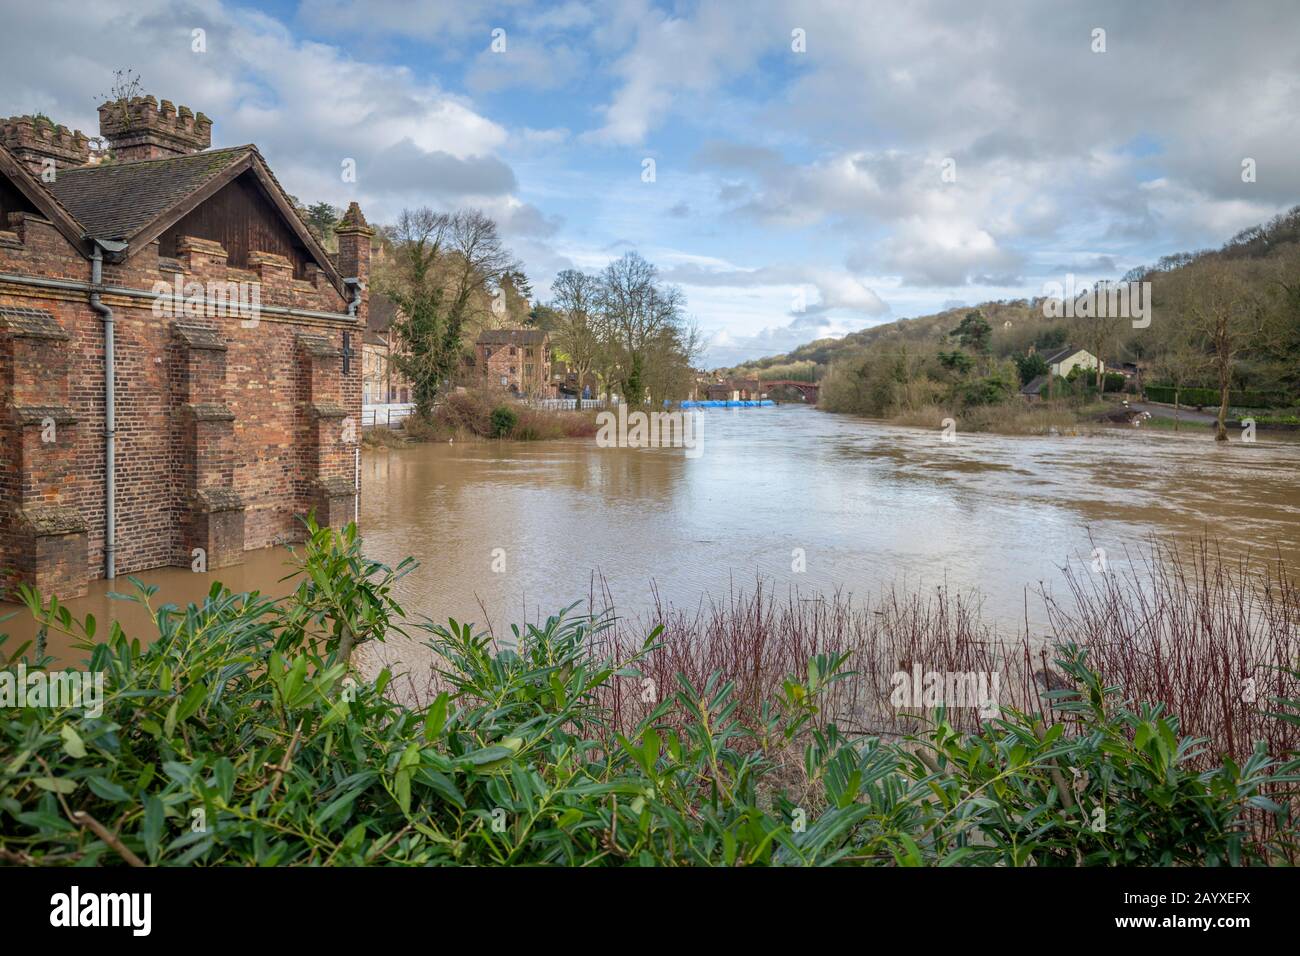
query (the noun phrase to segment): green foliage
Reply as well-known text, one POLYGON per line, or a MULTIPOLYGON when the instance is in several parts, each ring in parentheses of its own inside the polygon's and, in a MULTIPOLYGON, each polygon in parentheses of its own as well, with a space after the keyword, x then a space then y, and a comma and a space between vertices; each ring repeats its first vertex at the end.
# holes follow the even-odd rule
POLYGON ((969 372, 973 367, 974 363, 972 358, 966 353, 960 350, 954 350, 950 352, 939 352, 937 357, 941 365, 946 369, 962 374, 969 372))
MULTIPOLYGON (((1066 377, 1066 381, 1075 388, 1077 392, 1095 394, 1096 390, 1096 369, 1079 366, 1074 366, 1066 377)), ((1103 372, 1102 379, 1103 392, 1112 393, 1123 391, 1127 381, 1123 374, 1116 372, 1103 372)))
MULTIPOLYGON (((1185 406, 1218 406, 1220 402, 1220 392, 1217 388, 1185 387, 1176 390, 1173 386, 1157 385, 1147 385, 1145 389, 1146 396, 1153 401, 1174 404, 1176 391, 1178 403, 1185 406)), ((1284 403, 1282 396, 1249 391, 1238 391, 1234 390, 1229 393, 1230 402, 1234 407, 1255 408, 1268 408, 1284 403)))
POLYGON ((1036 353, 1014 356, 1021 386, 1025 385, 1038 376, 1048 374, 1049 366, 1040 354, 1036 353))
POLYGON ((513 409, 506 405, 499 405, 492 411, 491 416, 492 437, 499 438, 508 437, 517 425, 518 417, 513 409))
MULTIPOLYGON (((1243 764, 1191 770, 1203 742, 1179 736, 1177 719, 1157 707, 1125 705, 1087 669, 1081 651, 1066 647, 1058 663, 1080 690, 1052 692, 1057 723, 1010 711, 985 721, 978 735, 957 733, 941 709, 926 717, 926 730, 899 743, 848 736, 821 709, 828 688, 849 677, 846 656, 816 656, 743 723, 733 685, 719 677, 657 689, 657 706, 625 734, 615 730, 597 692, 623 680, 644 687, 636 661, 656 645, 657 628, 631 660, 613 661, 594 651, 610 621, 573 617, 570 610, 515 632, 504 648, 457 620, 425 631, 440 664, 440 690, 419 706, 394 702, 388 670, 366 683, 352 680, 327 641, 312 640, 293 599, 277 601, 215 587, 201 605, 152 609, 158 632, 145 648, 115 626, 100 644, 93 625, 28 592, 28 604, 49 626, 79 634, 107 684, 102 713, 93 717, 80 707, 19 706, 0 725, 0 852, 9 862, 49 864, 360 865, 372 864, 755 865, 1166 865, 1264 862, 1271 848, 1248 839, 1248 814, 1290 819, 1262 791, 1296 779, 1259 750, 1243 764), (797 791, 781 771, 794 758, 803 764, 797 791)), ((352 553, 347 533, 313 548, 328 578, 308 591, 324 634, 374 601, 356 594, 351 569, 333 556, 352 553)), ((134 599, 149 605, 154 590, 140 586, 134 599)), ((1295 829, 1281 828, 1277 840, 1295 842, 1295 829)))
POLYGON ((298 570, 283 581, 298 576, 301 580, 286 606, 280 645, 287 648, 323 638, 325 653, 331 662, 335 660, 347 665, 356 646, 372 640, 383 640, 391 629, 401 632, 396 620, 403 616, 403 610, 392 596, 394 583, 416 566, 413 558, 407 558, 395 570, 362 557, 356 524, 349 524, 341 533, 317 524, 313 512, 305 521, 307 536, 303 545, 289 547, 298 570))
POLYGON ((957 338, 962 348, 980 354, 985 354, 989 352, 992 329, 980 311, 976 310, 967 314, 956 329, 952 330, 949 335, 957 338))
POLYGON ((1062 348, 1068 343, 1068 330, 1063 326, 1057 325, 1043 330, 1033 341, 1038 351, 1049 351, 1062 348))
POLYGON ((994 374, 974 379, 962 384, 960 394, 962 403, 968 406, 993 405, 1008 401, 1014 397, 1017 391, 1016 382, 1000 374, 994 374))

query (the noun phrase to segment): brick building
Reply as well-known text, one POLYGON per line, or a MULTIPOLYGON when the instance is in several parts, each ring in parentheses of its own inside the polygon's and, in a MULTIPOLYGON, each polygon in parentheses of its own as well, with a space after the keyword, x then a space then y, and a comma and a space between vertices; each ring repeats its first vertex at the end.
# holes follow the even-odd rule
POLYGON ((364 404, 408 403, 413 401, 413 391, 409 381, 393 361, 395 342, 392 325, 399 315, 395 303, 380 293, 373 293, 369 300, 369 316, 362 346, 362 399, 364 404))
POLYGON ((552 360, 549 338, 545 331, 536 329, 500 329, 482 331, 475 342, 475 363, 489 386, 504 389, 516 395, 548 398, 556 396, 557 389, 552 380, 551 364, 552 360))
POLYGON ((338 525, 352 519, 357 498, 354 458, 360 418, 359 351, 368 308, 366 288, 372 231, 354 202, 337 228, 339 252, 328 255, 307 229, 255 146, 210 150, 210 120, 167 102, 139 96, 100 107, 100 133, 108 142, 107 156, 92 157, 86 136, 35 117, 0 121, 0 591, 23 581, 66 598, 83 593, 90 579, 169 565, 217 568, 240 562, 243 552, 301 536, 299 518, 314 509, 321 522, 338 525))

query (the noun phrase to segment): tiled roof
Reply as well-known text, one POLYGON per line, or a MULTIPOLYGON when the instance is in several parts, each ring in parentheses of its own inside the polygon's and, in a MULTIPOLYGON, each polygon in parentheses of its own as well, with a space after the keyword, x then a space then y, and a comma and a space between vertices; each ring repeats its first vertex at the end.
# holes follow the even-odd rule
POLYGON ((255 149, 250 146, 240 146, 154 160, 123 163, 108 163, 60 170, 48 189, 94 238, 125 240, 255 149))
POLYGON ((1060 361, 1082 350, 1081 348, 1073 346, 1067 346, 1049 354, 1043 356, 1043 360, 1050 365, 1060 361))
POLYGON ((1032 379, 1020 390, 1022 394, 1031 395, 1040 394, 1047 382, 1048 378, 1046 375, 1038 375, 1032 379))
POLYGON ((386 332, 395 320, 397 316, 397 308, 395 303, 389 298, 381 293, 372 291, 369 300, 368 328, 374 332, 386 332))
POLYGON ((497 330, 485 330, 477 337, 477 344, 484 345, 504 345, 525 346, 545 344, 546 336, 546 331, 538 329, 499 329, 497 330))

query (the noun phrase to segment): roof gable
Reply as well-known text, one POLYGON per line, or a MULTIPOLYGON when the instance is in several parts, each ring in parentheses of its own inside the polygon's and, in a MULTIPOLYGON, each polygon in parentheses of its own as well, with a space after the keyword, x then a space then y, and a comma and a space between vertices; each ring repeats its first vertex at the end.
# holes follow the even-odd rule
POLYGON ((247 145, 159 159, 124 163, 107 163, 61 171, 49 191, 75 215, 89 237, 125 241, 128 245, 124 259, 157 238, 245 172, 250 173, 277 214, 343 297, 348 295, 335 264, 303 222, 255 146, 247 145))
POLYGON ((89 246, 85 239, 86 231, 69 210, 27 170, 26 166, 5 147, 0 143, 0 172, 26 200, 43 215, 83 254, 88 254, 89 246))
POLYGON ((105 163, 60 171, 50 190, 78 219, 91 237, 129 242, 158 218, 249 155, 247 146, 155 160, 125 163, 105 163))

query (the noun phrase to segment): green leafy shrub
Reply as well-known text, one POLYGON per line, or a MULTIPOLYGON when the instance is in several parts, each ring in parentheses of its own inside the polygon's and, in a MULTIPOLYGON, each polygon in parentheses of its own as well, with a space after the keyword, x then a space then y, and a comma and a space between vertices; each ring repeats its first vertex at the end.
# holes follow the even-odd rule
MULTIPOLYGON (((410 624, 390 595, 399 573, 359 557, 354 531, 313 530, 300 556, 300 589, 282 602, 214 587, 202 605, 152 609, 158 631, 146 648, 114 627, 97 643, 94 619, 76 620, 58 601, 24 595, 45 626, 77 634, 107 681, 102 711, 22 703, 0 725, 0 856, 9 862, 48 864, 182 864, 951 865, 1237 864, 1265 861, 1274 848, 1253 840, 1246 820, 1252 811, 1290 820, 1262 791, 1291 781, 1260 751, 1243 763, 1189 770, 1201 742, 1179 736, 1177 719, 1152 706, 1129 707, 1087 669, 1082 652, 1066 647, 1059 664, 1079 690, 1055 692, 1055 721, 1013 712, 983 722, 977 734, 958 733, 941 710, 929 716, 926 730, 900 742, 847 735, 824 715, 823 699, 848 672, 848 655, 814 656, 743 724, 734 685, 718 676, 657 689, 657 705, 625 733, 616 732, 596 693, 614 681, 643 681, 638 662, 660 639, 658 629, 625 661, 594 652, 609 622, 562 614, 519 630, 504 648, 456 620, 422 630, 441 665, 434 699, 417 705, 396 702, 389 671, 363 682, 348 671, 346 648, 410 624), (781 771, 797 762, 798 779, 781 771)), ((150 605, 154 590, 140 585, 133 599, 150 605)), ((1295 843, 1291 824, 1277 838, 1295 843)))
POLYGON ((1008 401, 1015 393, 1017 389, 1015 382, 996 374, 978 378, 962 384, 960 388, 961 403, 968 406, 993 405, 1008 401))
POLYGON ((516 427, 518 421, 518 417, 514 410, 504 404, 495 408, 491 414, 491 431, 492 437, 499 438, 508 437, 516 427))

